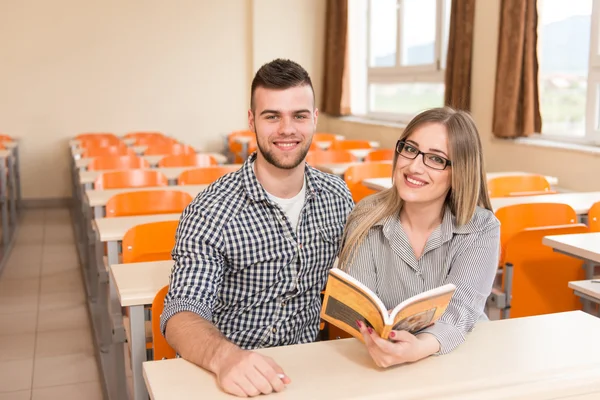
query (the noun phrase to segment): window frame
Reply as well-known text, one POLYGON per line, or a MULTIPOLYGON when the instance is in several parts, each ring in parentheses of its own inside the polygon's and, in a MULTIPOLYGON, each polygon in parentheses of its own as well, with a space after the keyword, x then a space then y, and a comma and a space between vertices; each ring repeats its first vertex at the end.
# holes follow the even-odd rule
POLYGON ((445 15, 447 6, 446 0, 435 0, 436 5, 434 55, 434 61, 430 64, 402 66, 402 22, 404 4, 404 0, 396 0, 396 53, 395 67, 371 67, 371 3, 378 0, 366 0, 366 91, 364 95, 364 107, 365 117, 398 122, 408 122, 415 115, 411 113, 395 113, 375 111, 371 109, 371 84, 425 83, 445 83, 445 64, 448 52, 444 50, 443 41, 445 37, 445 15))

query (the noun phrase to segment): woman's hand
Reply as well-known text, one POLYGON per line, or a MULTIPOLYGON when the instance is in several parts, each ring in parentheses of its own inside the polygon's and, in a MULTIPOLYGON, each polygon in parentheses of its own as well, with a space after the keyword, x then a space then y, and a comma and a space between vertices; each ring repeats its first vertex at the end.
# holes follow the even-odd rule
POLYGON ((414 362, 426 357, 439 351, 439 343, 433 335, 427 334, 421 334, 416 336, 406 331, 393 331, 389 333, 390 341, 382 339, 372 328, 368 328, 361 322, 357 321, 358 326, 370 354, 377 366, 384 368, 409 362, 414 362))

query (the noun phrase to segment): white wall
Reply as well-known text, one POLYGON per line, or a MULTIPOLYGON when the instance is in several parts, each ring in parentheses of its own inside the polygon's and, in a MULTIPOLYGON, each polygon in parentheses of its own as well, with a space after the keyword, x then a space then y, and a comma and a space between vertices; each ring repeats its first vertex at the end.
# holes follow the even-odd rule
POLYGON ((77 133, 89 131, 111 131, 119 134, 134 130, 160 130, 188 143, 209 150, 221 150, 220 134, 247 127, 246 111, 248 107, 250 82, 257 67, 275 57, 289 57, 303 64, 313 76, 316 84, 320 88, 322 64, 324 2, 317 0, 175 0, 168 2, 156 0, 3 0, 0 6, 0 131, 21 138, 22 189, 24 198, 57 198, 70 196, 67 141, 77 133))

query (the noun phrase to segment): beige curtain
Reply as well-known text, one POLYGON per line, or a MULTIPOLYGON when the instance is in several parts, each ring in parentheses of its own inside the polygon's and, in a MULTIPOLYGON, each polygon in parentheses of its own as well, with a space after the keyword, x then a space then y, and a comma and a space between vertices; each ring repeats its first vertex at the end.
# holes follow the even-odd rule
POLYGON ((445 105, 458 109, 470 111, 471 71, 473 40, 475 0, 453 0, 451 6, 451 11, 447 57, 445 69, 445 105))
POLYGON ((338 116, 349 112, 348 85, 348 79, 349 75, 346 67, 347 61, 347 39, 348 17, 348 0, 327 0, 326 10, 324 72, 323 80, 322 103, 321 111, 331 115, 338 116), (341 105, 344 99, 343 111, 341 105))
POLYGON ((536 132, 541 132, 541 118, 539 101, 537 43, 537 0, 502 0, 498 52, 493 123, 493 132, 496 137, 511 138, 530 135, 536 132))

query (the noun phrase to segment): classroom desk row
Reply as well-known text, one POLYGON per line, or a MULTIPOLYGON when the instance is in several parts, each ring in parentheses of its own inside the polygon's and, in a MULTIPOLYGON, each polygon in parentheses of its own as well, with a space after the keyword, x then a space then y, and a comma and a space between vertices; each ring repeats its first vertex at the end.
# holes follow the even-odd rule
MULTIPOLYGON (((157 167, 159 162, 167 155, 141 155, 150 165, 152 167, 157 167)), ((87 157, 83 158, 75 158, 75 166, 82 170, 86 170, 88 166, 94 158, 92 157, 87 157)), ((209 152, 202 152, 202 154, 206 154, 214 157, 218 164, 224 164, 227 162, 227 158, 223 155, 219 153, 209 152)), ((142 151, 140 154, 144 153, 142 151)))
POLYGON ((0 151, 0 214, 2 234, 2 249, 0 257, 0 272, 1 272, 13 243, 18 222, 18 216, 21 205, 21 185, 19 163, 19 146, 17 141, 3 143, 5 149, 0 151))
MULTIPOLYGON (((415 363, 384 369, 375 366, 363 344, 355 338, 255 350, 261 354, 273 358, 293 381, 283 392, 268 396, 274 399, 437 399, 448 400, 513 399, 544 400, 553 399, 588 400, 600 398, 600 342, 596 339, 600 333, 600 319, 578 311, 555 314, 479 323, 464 343, 451 353, 437 357, 433 356, 415 363)), ((144 377, 151 400, 177 399, 182 400, 199 398, 228 399, 233 398, 219 390, 213 375, 182 359, 145 362, 143 366, 144 377)))

